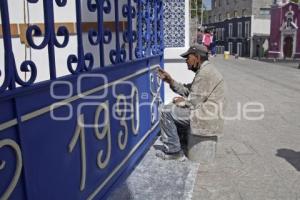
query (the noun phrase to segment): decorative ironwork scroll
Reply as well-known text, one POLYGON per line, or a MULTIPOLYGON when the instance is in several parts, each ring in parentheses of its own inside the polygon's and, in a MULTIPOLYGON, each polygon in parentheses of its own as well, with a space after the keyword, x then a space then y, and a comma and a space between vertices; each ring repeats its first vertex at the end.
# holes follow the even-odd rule
MULTIPOLYGON (((83 0, 76 0, 75 6, 76 14, 76 31, 75 35, 77 38, 77 55, 73 54, 67 56, 67 63, 56 63, 55 48, 64 48, 68 45, 70 35, 67 27, 63 26, 55 27, 54 4, 62 8, 66 7, 68 0, 26 0, 33 5, 41 2, 43 3, 43 9, 44 19, 42 27, 35 24, 28 26, 26 30, 26 39, 29 46, 37 51, 47 48, 47 52, 49 64, 49 80, 57 80, 57 66, 62 67, 66 66, 71 74, 77 74, 86 72, 99 67, 104 67, 110 64, 105 62, 105 57, 109 57, 112 65, 133 61, 139 59, 157 55, 162 55, 164 47, 163 18, 164 14, 163 7, 164 5, 163 0, 125 0, 121 1, 115 0, 87 0, 86 3, 89 12, 97 14, 97 28, 89 28, 88 35, 89 42, 93 46, 98 46, 99 52, 99 60, 100 66, 95 66, 95 56, 90 52, 84 53, 83 35, 82 8, 83 0), (103 16, 109 14, 115 14, 114 25, 114 33, 109 29, 104 27, 105 21, 103 16), (105 50, 104 45, 109 45, 114 37, 115 46, 105 55, 105 50), (126 20, 126 27, 120 28, 120 11, 126 20), (37 37, 42 38, 41 42, 37 45, 37 37), (62 37, 63 39, 60 43, 58 37, 62 37)), ((45 66, 37 66, 33 61, 29 60, 22 62, 20 68, 22 72, 30 72, 30 77, 25 81, 21 79, 17 72, 14 52, 13 52, 10 20, 8 8, 8 0, 2 0, 0 4, 4 46, 5 60, 4 72, 0 72, 0 76, 4 76, 4 80, 0 88, 0 94, 7 90, 12 90, 16 88, 16 83, 21 86, 29 86, 35 83, 39 68, 45 66)), ((178 3, 179 5, 175 6, 177 9, 182 4, 178 3)))

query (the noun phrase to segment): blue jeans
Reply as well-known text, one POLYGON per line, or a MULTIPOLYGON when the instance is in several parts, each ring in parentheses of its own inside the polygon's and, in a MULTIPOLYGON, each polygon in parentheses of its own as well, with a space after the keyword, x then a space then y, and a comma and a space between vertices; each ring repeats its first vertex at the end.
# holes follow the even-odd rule
POLYGON ((160 112, 161 116, 160 120, 161 136, 162 141, 164 145, 164 152, 167 153, 173 153, 181 151, 180 135, 182 134, 184 136, 189 132, 190 128, 190 109, 186 108, 182 108, 177 106, 176 105, 171 103, 172 104, 165 105, 161 107, 160 112))

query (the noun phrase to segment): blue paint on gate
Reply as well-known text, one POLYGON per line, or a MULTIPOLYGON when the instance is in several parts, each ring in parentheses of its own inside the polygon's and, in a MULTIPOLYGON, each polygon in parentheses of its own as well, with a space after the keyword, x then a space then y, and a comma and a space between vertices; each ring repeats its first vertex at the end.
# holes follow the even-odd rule
MULTIPOLYGON (((32 48, 37 49, 47 48, 49 57, 49 80, 41 83, 35 83, 38 68, 33 61, 24 61, 20 67, 22 72, 27 72, 31 74, 28 81, 23 81, 18 74, 13 51, 7 0, 1 0, 0 4, 4 46, 5 51, 4 81, 0 87, 0 199, 52 200, 57 199, 102 199, 107 197, 112 190, 128 176, 148 149, 159 131, 158 120, 158 106, 162 101, 161 96, 163 92, 155 70, 157 66, 163 67, 163 13, 162 0, 128 0, 122 7, 119 1, 115 0, 114 4, 120 4, 123 16, 127 19, 128 26, 123 33, 123 42, 128 43, 128 50, 123 49, 119 38, 114 49, 108 55, 104 55, 103 45, 111 42, 111 31, 103 29, 103 14, 111 12, 111 1, 105 0, 103 4, 98 2, 86 1, 90 12, 97 12, 98 30, 89 30, 89 38, 91 45, 99 45, 100 66, 94 66, 95 57, 89 52, 84 52, 82 37, 80 0, 76 0, 77 40, 77 55, 69 55, 67 65, 71 74, 64 77, 57 77, 55 62, 55 48, 65 48, 69 41, 69 34, 67 29, 61 26, 55 34, 53 4, 62 7, 66 6, 67 0, 44 0, 44 22, 46 27, 43 42, 38 45, 34 43, 33 37, 41 35, 41 30, 35 25, 29 26, 27 30, 27 40, 32 48), (104 56, 109 56, 113 65, 108 67, 104 60, 104 56), (64 41, 60 44, 55 36, 64 36, 64 41), (133 21, 136 17, 137 30, 134 30, 133 21), (138 43, 134 49, 134 42, 138 43)), ((116 35, 121 34, 118 27, 119 16, 115 15, 116 35)), ((27 0, 33 4, 39 0, 27 0)), ((114 11, 118 13, 118 6, 114 11)))

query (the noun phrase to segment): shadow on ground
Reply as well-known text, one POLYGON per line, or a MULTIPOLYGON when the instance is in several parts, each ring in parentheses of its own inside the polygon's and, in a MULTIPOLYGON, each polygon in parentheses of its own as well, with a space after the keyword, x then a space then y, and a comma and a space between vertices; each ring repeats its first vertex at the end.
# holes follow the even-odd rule
POLYGON ((300 171, 300 152, 297 152, 293 150, 289 149, 278 149, 277 152, 276 156, 283 158, 288 162, 298 171, 300 171))

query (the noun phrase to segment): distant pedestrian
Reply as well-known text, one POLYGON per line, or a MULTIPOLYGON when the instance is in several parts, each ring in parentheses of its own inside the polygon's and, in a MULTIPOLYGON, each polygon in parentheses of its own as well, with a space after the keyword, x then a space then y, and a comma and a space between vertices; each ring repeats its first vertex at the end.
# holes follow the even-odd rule
POLYGON ((212 36, 208 30, 205 30, 202 42, 204 46, 205 45, 209 51, 210 49, 211 51, 210 46, 212 42, 212 38, 213 40, 212 36))
POLYGON ((212 37, 212 42, 210 46, 211 52, 211 56, 216 56, 216 33, 214 30, 212 37))

